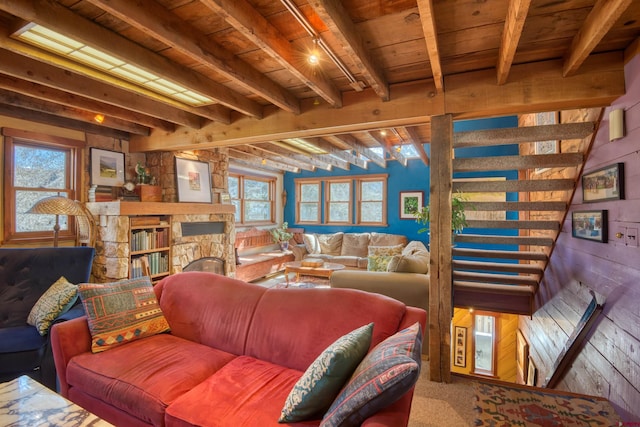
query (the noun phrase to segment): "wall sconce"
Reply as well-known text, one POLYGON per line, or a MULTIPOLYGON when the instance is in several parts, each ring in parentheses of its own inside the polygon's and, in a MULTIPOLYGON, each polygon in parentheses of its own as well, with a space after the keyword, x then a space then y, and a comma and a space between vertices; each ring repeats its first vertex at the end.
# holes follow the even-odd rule
POLYGON ((94 121, 101 124, 104 122, 105 118, 105 116, 101 114, 96 114, 94 117, 94 121))
POLYGON ((624 109, 620 108, 609 112, 609 138, 610 142, 624 137, 624 109))

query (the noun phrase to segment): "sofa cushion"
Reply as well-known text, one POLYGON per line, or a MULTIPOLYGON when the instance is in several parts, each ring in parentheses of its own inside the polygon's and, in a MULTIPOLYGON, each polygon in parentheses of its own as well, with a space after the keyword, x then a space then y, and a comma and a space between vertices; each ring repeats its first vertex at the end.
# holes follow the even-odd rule
POLYGON ((418 322, 395 334, 377 346, 365 357, 322 420, 321 427, 338 426, 354 426, 359 425, 367 418, 381 409, 395 402, 413 387, 419 376, 421 365, 422 331, 418 322))
POLYGON ((368 256, 367 249, 369 245, 370 235, 369 233, 345 233, 342 242, 341 255, 345 256, 351 256, 364 257, 368 256))
POLYGON ((330 255, 340 255, 344 232, 338 232, 331 234, 316 234, 320 248, 320 253, 330 255))
MULTIPOLYGON (((183 426, 210 426, 223 427, 256 426, 265 427, 274 426, 283 426, 278 421, 282 407, 291 389, 301 376, 302 372, 246 356, 240 356, 226 365, 215 374, 173 402, 166 410, 166 427, 183 426)), ((319 425, 319 420, 312 423, 300 425, 319 425)))
MULTIPOLYGON (((0 328, 0 354, 24 352, 27 351, 40 349, 46 342, 46 337, 41 336, 33 326, 25 325, 13 327, 0 328)), ((3 365, 0 363, 0 372, 6 372, 3 365)))
POLYGON ((88 323, 92 338, 92 352, 97 353, 138 339, 169 331, 169 326, 159 306, 149 276, 110 283, 97 284, 85 283, 79 285, 79 291, 84 308, 87 315, 88 323))
POLYGON ((80 391, 128 413, 150 424, 158 426, 164 424, 164 412, 169 404, 204 381, 233 359, 234 355, 167 334, 163 334, 145 338, 101 353, 83 353, 71 359, 67 368, 66 379, 74 393, 80 391))
POLYGON ((366 354, 370 346, 373 327, 373 322, 359 328, 341 337, 333 343, 318 356, 295 385, 288 396, 280 416, 279 422, 294 422, 321 417, 328 409, 339 392, 366 354))
POLYGON ((52 322, 60 315, 64 313, 70 309, 76 301, 78 297, 78 287, 71 283, 70 284, 64 276, 58 279, 38 300, 32 309, 27 319, 27 323, 35 327, 41 335, 47 335, 52 322))
POLYGON ((385 246, 402 245, 403 247, 407 245, 407 240, 406 236, 393 234, 372 232, 370 236, 369 246, 385 246))
POLYGON ((368 260, 367 271, 387 271, 389 262, 394 255, 398 255, 402 253, 403 245, 396 245, 392 246, 369 246, 368 251, 368 260))
POLYGON ((319 254, 321 251, 317 236, 313 233, 304 233, 303 236, 303 241, 306 249, 309 254, 319 254))

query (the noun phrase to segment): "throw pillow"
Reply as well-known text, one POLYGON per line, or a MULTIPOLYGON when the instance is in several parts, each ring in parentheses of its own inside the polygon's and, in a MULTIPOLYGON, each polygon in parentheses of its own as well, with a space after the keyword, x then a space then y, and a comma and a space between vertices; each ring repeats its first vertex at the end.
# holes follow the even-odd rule
POLYGON ((142 338, 169 331, 169 326, 159 306, 149 276, 144 276, 137 278, 112 283, 94 284, 87 283, 80 284, 78 288, 87 317, 92 340, 92 352, 97 353, 142 338))
POLYGON ((367 257, 367 249, 369 245, 370 233, 345 233, 343 237, 341 252, 341 256, 348 256, 367 257))
POLYGON ((320 246, 318 242, 317 236, 314 234, 303 234, 303 238, 304 244, 306 249, 309 254, 319 254, 320 252, 320 246))
POLYGON ((52 323, 57 317, 65 313, 73 306, 77 299, 78 295, 78 287, 70 282, 64 277, 60 277, 38 300, 31 310, 27 319, 27 323, 35 327, 42 336, 47 334, 52 323))
POLYGON ((336 232, 338 233, 326 234, 318 234, 317 236, 320 247, 320 253, 335 256, 340 255, 344 232, 336 232))
POLYGON ((366 354, 371 343, 373 322, 355 330, 343 336, 337 340, 321 353, 309 367, 293 388, 287 398, 279 419, 281 423, 302 421, 321 417, 331 405, 334 399, 366 354))
POLYGON ((388 265, 391 259, 395 255, 399 255, 402 253, 403 245, 397 245, 393 246, 369 246, 368 251, 368 260, 367 271, 387 271, 388 265))
POLYGON ((425 274, 429 272, 429 260, 430 256, 428 251, 424 251, 420 252, 416 252, 410 255, 396 255, 392 257, 387 266, 387 271, 392 272, 418 273, 425 274))
POLYGON ((413 387, 419 376, 421 365, 422 332, 419 323, 415 324, 393 335, 376 346, 363 360, 357 368, 346 385, 335 400, 321 422, 320 427, 351 426, 359 426, 364 420, 385 407, 392 404, 413 387))

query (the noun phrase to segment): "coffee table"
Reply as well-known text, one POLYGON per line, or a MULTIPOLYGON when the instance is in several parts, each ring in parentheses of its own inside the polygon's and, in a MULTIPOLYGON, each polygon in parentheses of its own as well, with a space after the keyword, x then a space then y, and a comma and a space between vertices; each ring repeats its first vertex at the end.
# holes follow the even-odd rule
POLYGON ((45 426, 78 427, 88 426, 107 427, 112 425, 59 395, 29 377, 25 375, 8 382, 0 383, 0 426, 45 426))
POLYGON ((285 268, 284 272, 287 285, 289 284, 289 273, 296 273, 296 282, 298 282, 301 274, 310 276, 330 278, 330 277, 334 271, 345 269, 345 266, 341 264, 325 262, 322 266, 316 267, 302 266, 301 261, 294 261, 292 262, 288 262, 284 264, 285 268))

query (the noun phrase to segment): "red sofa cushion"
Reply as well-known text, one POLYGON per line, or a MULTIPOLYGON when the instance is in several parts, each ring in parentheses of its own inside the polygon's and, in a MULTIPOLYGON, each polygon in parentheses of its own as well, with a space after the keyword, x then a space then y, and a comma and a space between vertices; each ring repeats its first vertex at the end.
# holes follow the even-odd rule
POLYGON ((253 318, 253 312, 258 301, 266 290, 265 288, 220 275, 203 272, 185 272, 172 275, 164 279, 154 287, 163 313, 171 328, 171 334, 234 354, 244 354, 248 328, 253 318))
POLYGON ((337 339, 355 329, 372 322, 374 326, 371 348, 398 331, 406 311, 406 307, 403 303, 381 295, 353 289, 272 289, 268 290, 258 304, 249 331, 245 355, 304 372, 318 355, 337 339))
MULTIPOLYGON (((284 403, 289 393, 302 374, 302 372, 241 355, 226 365, 217 373, 175 401, 167 408, 165 422, 166 427, 205 426, 227 427, 250 426, 266 427, 271 426, 283 426, 278 421, 284 403)), ((286 424, 290 426, 319 426, 320 419, 312 421, 286 424)))
POLYGON ((99 353, 85 353, 72 358, 67 369, 67 380, 72 390, 80 391, 154 425, 162 425, 166 407, 176 399, 212 375, 233 359, 234 355, 167 334, 161 334, 136 341, 99 353))

